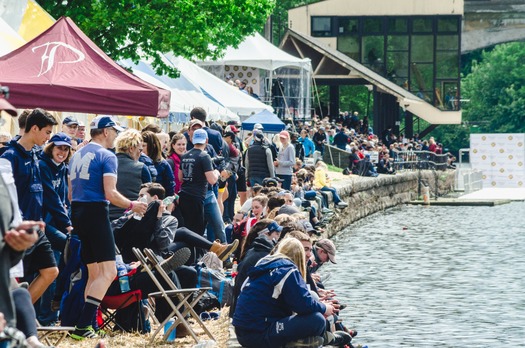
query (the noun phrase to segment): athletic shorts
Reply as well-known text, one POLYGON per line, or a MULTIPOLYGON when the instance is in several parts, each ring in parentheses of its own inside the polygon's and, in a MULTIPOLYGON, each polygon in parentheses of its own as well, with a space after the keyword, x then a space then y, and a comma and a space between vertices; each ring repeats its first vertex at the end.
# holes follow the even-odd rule
POLYGON ((245 170, 244 173, 241 175, 238 174, 238 177, 236 181, 237 187, 237 191, 240 192, 246 192, 247 190, 246 177, 245 170))
POLYGON ((72 215, 73 233, 77 235, 81 242, 81 253, 82 261, 86 264, 103 262, 108 261, 115 261, 116 250, 114 236, 110 225, 108 204, 102 202, 72 202, 72 215))
POLYGON ((50 268, 57 266, 55 257, 52 249, 51 244, 45 235, 44 231, 39 231, 39 238, 35 244, 28 250, 26 252, 23 259, 24 271, 24 276, 28 277, 42 269, 50 268))

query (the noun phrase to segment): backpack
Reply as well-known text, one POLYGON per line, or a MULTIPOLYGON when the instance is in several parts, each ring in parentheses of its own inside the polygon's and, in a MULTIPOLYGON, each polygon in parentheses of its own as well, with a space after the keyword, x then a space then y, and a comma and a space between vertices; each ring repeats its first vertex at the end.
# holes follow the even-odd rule
POLYGON ((72 234, 69 240, 69 245, 65 248, 69 249, 65 267, 61 272, 59 281, 63 281, 64 290, 61 300, 60 310, 61 326, 76 326, 84 305, 84 292, 88 277, 87 267, 81 261, 81 243, 77 236, 72 234))

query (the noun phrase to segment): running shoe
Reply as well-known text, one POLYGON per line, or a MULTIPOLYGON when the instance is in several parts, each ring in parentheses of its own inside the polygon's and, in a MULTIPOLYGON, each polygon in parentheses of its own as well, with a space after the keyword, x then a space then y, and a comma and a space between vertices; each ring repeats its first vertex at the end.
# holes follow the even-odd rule
POLYGON ((86 338, 92 339, 94 338, 98 338, 98 336, 92 326, 91 325, 89 326, 84 328, 80 328, 76 327, 74 331, 70 333, 70 337, 76 340, 83 340, 86 338))

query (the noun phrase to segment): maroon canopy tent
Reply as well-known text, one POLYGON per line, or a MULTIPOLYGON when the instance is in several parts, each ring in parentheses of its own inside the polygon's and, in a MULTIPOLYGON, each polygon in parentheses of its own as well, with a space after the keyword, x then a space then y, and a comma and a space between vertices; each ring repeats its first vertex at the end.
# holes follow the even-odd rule
POLYGON ((118 65, 95 45, 75 24, 70 18, 62 17, 50 28, 20 48, 0 58, 0 84, 10 88, 10 103, 19 108, 31 108, 40 107, 48 110, 105 114, 148 116, 166 117, 169 112, 170 91, 164 90, 143 81, 118 65))

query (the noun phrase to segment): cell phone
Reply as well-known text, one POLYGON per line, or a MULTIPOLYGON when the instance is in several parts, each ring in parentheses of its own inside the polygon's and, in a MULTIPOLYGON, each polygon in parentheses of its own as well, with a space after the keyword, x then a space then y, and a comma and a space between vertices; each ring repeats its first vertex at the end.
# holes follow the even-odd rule
POLYGON ((175 199, 179 197, 173 196, 169 196, 163 199, 163 204, 166 206, 170 205, 175 200, 177 200, 175 199))
POLYGON ((40 226, 38 225, 34 225, 30 228, 25 230, 27 234, 39 233, 37 232, 40 230, 40 226))

